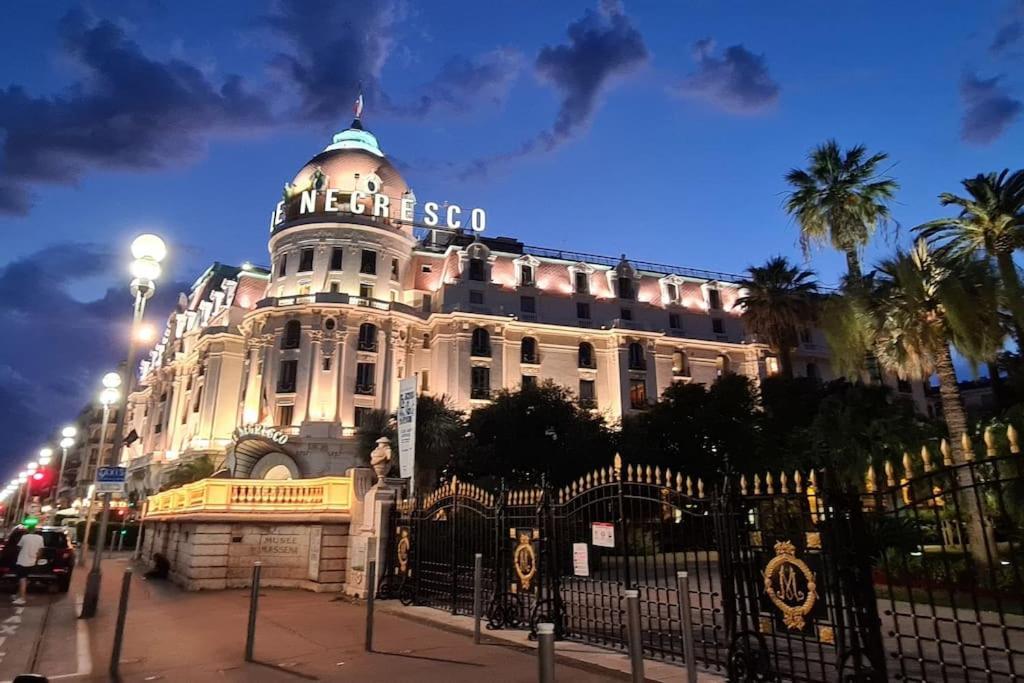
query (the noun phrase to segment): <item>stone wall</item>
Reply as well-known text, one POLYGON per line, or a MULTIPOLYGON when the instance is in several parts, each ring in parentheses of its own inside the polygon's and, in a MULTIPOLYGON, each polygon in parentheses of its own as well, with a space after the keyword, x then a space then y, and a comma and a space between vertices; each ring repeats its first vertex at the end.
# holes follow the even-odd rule
POLYGON ((261 584, 266 586, 300 588, 321 592, 340 591, 344 585, 349 543, 349 523, 247 521, 206 521, 184 520, 153 521, 146 524, 143 556, 148 562, 156 552, 162 553, 171 561, 171 579, 188 590, 220 589, 250 586, 253 562, 262 562, 261 584))

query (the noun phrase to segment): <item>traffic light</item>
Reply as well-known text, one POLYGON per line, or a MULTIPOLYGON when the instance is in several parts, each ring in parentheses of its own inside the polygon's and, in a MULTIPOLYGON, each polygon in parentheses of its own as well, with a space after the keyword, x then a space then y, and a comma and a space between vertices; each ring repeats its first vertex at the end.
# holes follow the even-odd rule
POLYGON ((50 467, 40 467, 30 476, 29 489, 30 493, 37 495, 43 495, 52 487, 54 478, 50 467))

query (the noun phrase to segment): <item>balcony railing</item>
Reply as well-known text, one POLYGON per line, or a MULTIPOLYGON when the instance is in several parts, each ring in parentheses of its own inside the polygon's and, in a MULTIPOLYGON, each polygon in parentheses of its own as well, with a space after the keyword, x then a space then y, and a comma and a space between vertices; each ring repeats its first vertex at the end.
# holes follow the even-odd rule
POLYGON ((471 387, 471 399, 486 400, 490 398, 490 389, 486 387, 471 387))
POLYGON ((145 520, 197 514, 268 513, 350 513, 352 497, 352 481, 350 477, 334 477, 280 481, 233 479, 206 479, 153 495, 147 499, 144 514, 145 520))
POLYGON ((372 384, 356 384, 355 389, 355 393, 358 395, 374 395, 375 391, 375 385, 371 383, 372 384))

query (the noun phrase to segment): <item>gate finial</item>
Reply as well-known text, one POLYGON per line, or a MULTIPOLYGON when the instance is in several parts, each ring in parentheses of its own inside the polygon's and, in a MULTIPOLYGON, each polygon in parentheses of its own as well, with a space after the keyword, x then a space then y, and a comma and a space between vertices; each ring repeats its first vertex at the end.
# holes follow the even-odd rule
POLYGON ((967 461, 974 461, 974 455, 972 441, 966 432, 963 432, 961 436, 961 444, 964 452, 964 456, 967 461))
POLYGON ((984 441, 986 445, 986 455, 989 457, 995 457, 997 454, 996 442, 995 438, 994 429, 991 425, 984 430, 984 441))
POLYGON ((621 479, 622 463, 621 455, 617 452, 614 457, 613 463, 616 479, 621 479))
POLYGON ((921 450, 921 456, 925 472, 931 472, 933 469, 933 465, 931 456, 930 451, 927 444, 923 444, 921 450))
POLYGON ((951 449, 948 440, 943 438, 940 443, 940 451, 943 457, 943 467, 949 467, 953 465, 951 454, 951 449))

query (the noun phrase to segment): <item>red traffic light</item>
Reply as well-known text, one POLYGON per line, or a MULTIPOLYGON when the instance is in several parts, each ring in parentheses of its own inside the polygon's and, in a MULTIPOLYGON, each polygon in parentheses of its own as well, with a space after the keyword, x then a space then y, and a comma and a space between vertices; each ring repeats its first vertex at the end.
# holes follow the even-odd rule
POLYGON ((49 468, 41 467, 32 474, 29 483, 29 487, 31 492, 41 493, 48 489, 52 484, 53 476, 49 468))
POLYGON ((39 471, 36 471, 32 476, 33 480, 38 481, 42 481, 46 476, 43 472, 39 471))

